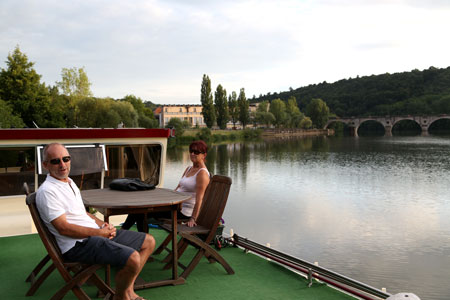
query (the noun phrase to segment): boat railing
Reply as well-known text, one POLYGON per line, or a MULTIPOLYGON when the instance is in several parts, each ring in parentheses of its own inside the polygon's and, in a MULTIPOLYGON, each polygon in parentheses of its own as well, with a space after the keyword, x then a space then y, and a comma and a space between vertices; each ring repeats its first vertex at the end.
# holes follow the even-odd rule
POLYGON ((353 279, 312 263, 289 255, 266 246, 260 244, 243 237, 234 234, 233 237, 228 239, 229 243, 242 248, 269 259, 301 273, 305 274, 309 281, 309 286, 311 286, 314 278, 327 283, 335 287, 360 298, 366 300, 385 299, 391 296, 391 294, 353 279))

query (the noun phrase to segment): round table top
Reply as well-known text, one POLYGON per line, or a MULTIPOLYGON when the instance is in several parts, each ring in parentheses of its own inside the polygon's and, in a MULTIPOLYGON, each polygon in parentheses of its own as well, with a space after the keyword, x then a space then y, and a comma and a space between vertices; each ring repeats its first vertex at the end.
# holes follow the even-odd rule
POLYGON ((94 189, 81 191, 84 204, 96 208, 145 208, 162 206, 177 205, 187 200, 193 196, 189 193, 179 192, 170 189, 162 188, 156 188, 152 190, 136 191, 128 191, 112 190, 108 188, 103 189, 94 189))

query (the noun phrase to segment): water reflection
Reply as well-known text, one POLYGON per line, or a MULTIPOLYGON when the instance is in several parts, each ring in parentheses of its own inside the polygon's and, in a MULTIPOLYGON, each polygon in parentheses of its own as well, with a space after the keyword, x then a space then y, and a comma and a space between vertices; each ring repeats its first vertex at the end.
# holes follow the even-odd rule
MULTIPOLYGON (((450 273, 450 187, 448 180, 450 173, 450 138, 429 137, 329 138, 286 139, 261 142, 224 144, 212 147, 207 158, 208 168, 215 174, 229 175, 233 182, 225 214, 226 225, 233 228, 235 232, 263 243, 270 242, 273 247, 311 261, 318 261, 324 266, 379 288, 387 287, 389 292, 412 291, 424 299, 450 299, 450 288, 447 283, 450 273)), ((168 152, 168 162, 166 170, 166 187, 176 186, 183 170, 190 163, 186 148, 168 152)))

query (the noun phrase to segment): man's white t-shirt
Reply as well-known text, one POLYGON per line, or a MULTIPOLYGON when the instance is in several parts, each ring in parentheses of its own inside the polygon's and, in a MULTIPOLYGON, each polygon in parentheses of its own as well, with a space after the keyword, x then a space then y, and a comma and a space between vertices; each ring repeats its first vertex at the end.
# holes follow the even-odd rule
POLYGON ((62 215, 66 213, 66 219, 68 223, 74 224, 86 227, 97 228, 98 230, 99 227, 92 218, 87 215, 79 190, 75 183, 69 177, 69 182, 65 182, 58 180, 48 174, 47 177, 43 184, 40 186, 36 194, 36 202, 38 210, 42 219, 47 226, 49 230, 55 237, 61 252, 64 253, 71 249, 77 241, 81 241, 84 239, 77 239, 62 235, 58 232, 51 222, 62 215))

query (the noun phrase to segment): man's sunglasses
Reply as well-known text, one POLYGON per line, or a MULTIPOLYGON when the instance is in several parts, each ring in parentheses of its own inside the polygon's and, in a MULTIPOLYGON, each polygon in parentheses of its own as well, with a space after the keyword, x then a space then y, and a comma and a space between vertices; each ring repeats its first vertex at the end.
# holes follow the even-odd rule
MULTIPOLYGON (((59 165, 61 163, 61 159, 59 158, 55 158, 57 159, 53 159, 49 160, 50 163, 54 165, 59 165)), ((71 157, 69 156, 64 156, 63 158, 62 156, 62 161, 65 163, 69 162, 71 159, 71 157)))
POLYGON ((197 150, 190 150, 190 153, 192 153, 196 155, 203 154, 205 153, 197 150))

